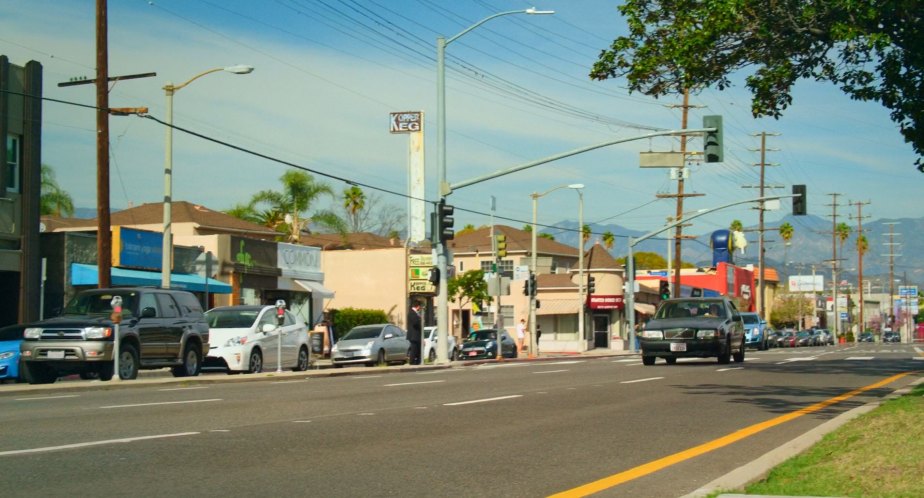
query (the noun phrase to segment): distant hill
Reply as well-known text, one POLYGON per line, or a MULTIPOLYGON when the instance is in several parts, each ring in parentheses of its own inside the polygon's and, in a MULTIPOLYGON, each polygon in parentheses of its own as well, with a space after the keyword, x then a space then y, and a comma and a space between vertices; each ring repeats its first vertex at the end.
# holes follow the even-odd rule
MULTIPOLYGON (((893 279, 907 279, 909 285, 924 283, 924 218, 903 218, 863 222, 863 230, 868 242, 868 248, 863 261, 864 280, 872 282, 874 292, 880 292, 884 286, 888 290, 890 246, 894 255, 893 279), (890 245, 890 225, 894 231, 894 245, 890 245)), ((765 224, 765 265, 776 269, 784 277, 795 274, 811 274, 813 264, 817 274, 824 274, 826 282, 830 282, 832 251, 832 223, 831 219, 810 215, 797 217, 789 215, 779 221, 765 224), (786 246, 775 230, 786 221, 794 227, 794 236, 786 246)), ((838 217, 838 223, 844 222, 851 226, 851 235, 843 244, 836 239, 839 267, 839 278, 856 286, 858 270, 856 222, 845 215, 838 217)), ((694 234, 697 238, 683 241, 682 260, 700 266, 712 266, 710 233, 694 234)), ((646 233, 611 224, 604 225, 590 224, 593 234, 611 232, 617 236, 611 254, 617 258, 627 256, 627 236, 638 237, 646 233)), ((744 255, 736 250, 735 261, 738 265, 758 264, 758 234, 756 225, 744 227, 749 244, 744 255)), ((577 221, 562 221, 554 225, 568 230, 545 229, 540 232, 553 234, 557 241, 574 246, 578 246, 577 221)), ((636 245, 635 252, 653 252, 666 257, 667 243, 665 233, 636 245)), ((599 238, 597 234, 588 245, 599 238)))

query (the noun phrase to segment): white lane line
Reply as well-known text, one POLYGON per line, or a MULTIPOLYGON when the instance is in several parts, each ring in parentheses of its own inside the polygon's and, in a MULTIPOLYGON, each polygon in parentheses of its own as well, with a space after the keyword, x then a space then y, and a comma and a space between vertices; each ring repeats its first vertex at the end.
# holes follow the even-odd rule
POLYGON ((534 374, 539 374, 556 373, 567 372, 571 370, 565 369, 561 369, 559 370, 543 371, 531 372, 534 374))
POLYGON ((563 365, 576 364, 583 363, 586 361, 584 360, 567 360, 565 361, 547 362, 543 364, 546 365, 563 365))
POLYGON ((293 423, 310 423, 313 421, 309 420, 294 420, 293 423))
POLYGON ((401 386, 416 385, 425 384, 442 383, 446 380, 435 380, 433 381, 427 381, 413 382, 401 383, 387 384, 383 387, 392 387, 401 386))
POLYGON ((71 398, 78 397, 78 395, 61 395, 57 396, 47 396, 41 397, 19 398, 15 399, 15 401, 22 401, 43 400, 54 399, 71 398))
POLYGON ((864 357, 848 357, 844 359, 847 360, 856 360, 865 361, 872 360, 875 358, 871 356, 866 356, 864 357))
POLYGON ((56 446, 36 448, 20 450, 12 450, 0 452, 0 456, 8 456, 37 453, 47 452, 70 449, 75 449, 96 446, 111 444, 128 443, 145 440, 195 435, 200 434, 199 432, 186 432, 182 433, 167 434, 117 439, 97 441, 56 446))
POLYGON ((639 379, 627 381, 622 381, 621 384, 627 384, 645 382, 664 379, 664 377, 652 377, 654 378, 649 378, 639 379))
POLYGON ((174 388, 170 388, 160 389, 158 390, 164 392, 169 391, 177 391, 192 390, 207 389, 207 387, 205 386, 200 386, 198 387, 192 387, 174 388))
POLYGON ((270 384, 274 385, 288 384, 295 383, 300 383, 308 379, 298 379, 296 380, 277 381, 270 384))
POLYGON ((778 365, 787 364, 787 363, 803 361, 812 361, 816 359, 816 357, 799 357, 795 358, 791 358, 775 363, 778 365))
POLYGON ((717 369, 717 372, 722 372, 738 370, 742 370, 744 368, 742 367, 727 367, 729 368, 725 368, 717 369))
POLYGON ((511 396, 506 396, 491 398, 451 403, 445 403, 444 406, 458 406, 472 404, 488 402, 497 401, 516 398, 522 397, 522 395, 509 395, 511 396))
POLYGON ((137 407, 142 407, 164 405, 182 404, 199 403, 219 401, 222 401, 222 399, 205 399, 203 400, 175 401, 167 402, 143 403, 139 404, 117 405, 101 406, 100 409, 130 408, 137 407))
POLYGON ((359 376, 353 376, 349 378, 356 379, 370 379, 379 378, 382 376, 380 375, 363 375, 359 376))
POLYGON ((630 359, 625 359, 613 360, 612 363, 622 363, 635 362, 639 361, 638 358, 628 358, 630 359))

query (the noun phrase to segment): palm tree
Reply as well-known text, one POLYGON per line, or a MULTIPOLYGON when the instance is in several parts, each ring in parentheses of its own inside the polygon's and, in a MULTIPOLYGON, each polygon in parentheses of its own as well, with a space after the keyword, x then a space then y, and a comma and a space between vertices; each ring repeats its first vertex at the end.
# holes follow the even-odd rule
POLYGON ((70 195, 57 184, 54 170, 50 165, 41 164, 41 181, 40 214, 45 215, 64 216, 69 217, 74 214, 74 210, 73 201, 70 195))
POLYGON ((731 222, 730 226, 730 230, 735 231, 743 231, 743 225, 741 221, 736 219, 731 222))
POLYGON ((344 190, 343 195, 343 206, 350 218, 350 225, 351 231, 355 232, 359 231, 359 224, 358 213, 365 207, 366 199, 365 194, 360 187, 354 185, 349 188, 344 190))
POLYGON ((857 242, 857 249, 861 259, 868 250, 868 241, 864 233, 858 237, 857 242))
POLYGON ((262 224, 285 234, 285 238, 291 242, 298 242, 301 230, 311 222, 343 234, 347 233, 344 221, 334 213, 328 210, 318 210, 307 216, 302 215, 323 195, 334 196, 333 191, 328 185, 315 181, 310 174, 300 171, 288 171, 280 177, 283 187, 282 191, 264 190, 254 194, 249 203, 250 213, 255 214, 262 224))
POLYGON ((615 241, 615 236, 611 231, 607 231, 602 235, 602 239, 604 246, 607 250, 611 250, 613 248, 615 241))
POLYGON ((786 222, 779 226, 779 233, 781 237, 784 241, 784 257, 783 259, 784 263, 787 262, 788 249, 790 245, 790 242, 794 234, 794 227, 790 223, 786 222))
POLYGON ((837 225, 835 229, 835 232, 840 241, 840 248, 842 254, 843 252, 843 244, 849 237, 851 232, 851 228, 847 224, 842 222, 837 225))
POLYGON ((585 224, 581 230, 581 246, 582 244, 581 250, 583 251, 586 243, 591 237, 592 234, 590 226, 585 224))

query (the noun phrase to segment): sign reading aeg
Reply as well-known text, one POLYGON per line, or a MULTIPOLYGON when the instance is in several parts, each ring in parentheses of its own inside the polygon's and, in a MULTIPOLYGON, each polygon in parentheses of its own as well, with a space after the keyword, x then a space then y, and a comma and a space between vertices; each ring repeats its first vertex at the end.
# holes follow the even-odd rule
POLYGON ((422 129, 423 121, 423 113, 420 111, 410 111, 406 112, 396 112, 390 113, 390 133, 405 133, 420 132, 422 129))

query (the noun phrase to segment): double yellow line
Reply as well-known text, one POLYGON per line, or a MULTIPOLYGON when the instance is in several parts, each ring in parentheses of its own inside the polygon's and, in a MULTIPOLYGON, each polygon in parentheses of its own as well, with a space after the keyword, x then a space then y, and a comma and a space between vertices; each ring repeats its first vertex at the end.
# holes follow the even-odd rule
POLYGON ((722 437, 604 478, 581 486, 552 495, 557 498, 568 498, 583 497, 620 485, 731 444, 776 426, 841 402, 867 391, 884 386, 912 373, 909 371, 892 376, 870 385, 856 389, 846 393, 781 416, 747 427, 722 437))

